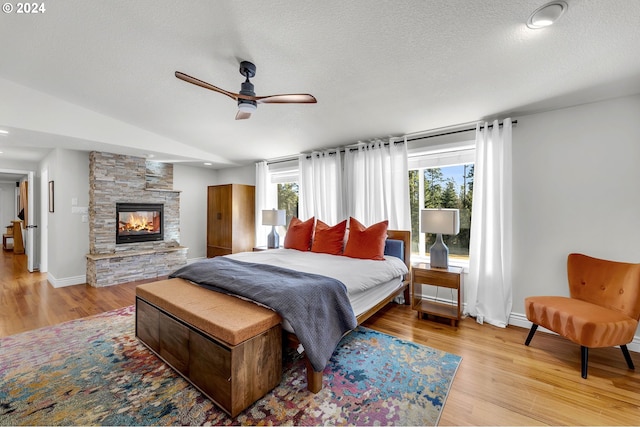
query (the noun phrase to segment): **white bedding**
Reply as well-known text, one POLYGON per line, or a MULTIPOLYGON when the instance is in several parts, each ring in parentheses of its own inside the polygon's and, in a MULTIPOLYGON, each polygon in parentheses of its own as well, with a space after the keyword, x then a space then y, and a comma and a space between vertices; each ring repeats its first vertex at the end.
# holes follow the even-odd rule
POLYGON ((305 252, 292 249, 276 249, 266 251, 237 253, 225 256, 240 261, 274 265, 298 271, 323 275, 334 278, 342 282, 347 288, 350 300, 357 298, 359 294, 390 281, 396 282, 409 271, 403 261, 396 257, 386 255, 384 261, 378 260, 366 260, 307 251, 305 252))
MULTIPOLYGON (((318 274, 334 278, 342 282, 347 288, 349 301, 356 317, 373 307, 397 288, 402 276, 409 271, 403 261, 393 256, 385 256, 385 260, 366 260, 307 251, 305 252, 292 249, 274 249, 266 251, 238 253, 224 256, 241 261, 273 265, 308 273, 318 274)), ((285 330, 296 333, 288 322, 284 319, 282 325, 285 330)))

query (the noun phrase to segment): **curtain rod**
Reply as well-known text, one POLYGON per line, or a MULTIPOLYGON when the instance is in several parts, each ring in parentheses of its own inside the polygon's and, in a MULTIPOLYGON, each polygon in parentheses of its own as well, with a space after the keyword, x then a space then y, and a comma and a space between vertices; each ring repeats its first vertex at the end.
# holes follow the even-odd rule
MULTIPOLYGON (((443 132, 421 136, 417 135, 413 137, 406 137, 406 142, 408 142, 431 138, 472 131, 476 131, 476 127, 467 127, 469 128, 460 129, 452 131, 443 132)), ((267 165, 281 163, 296 160, 298 156, 283 158, 271 161, 267 161, 267 165)), ((400 137, 390 138, 391 139, 398 139, 393 143, 400 143, 405 142, 404 137, 400 137)), ((341 148, 343 149, 336 150, 336 152, 345 152, 345 148, 341 148)), ((512 120, 512 125, 515 125, 519 122, 516 120, 512 120)), ((493 124, 490 124, 486 127, 493 128, 493 124)), ((503 126, 503 122, 499 122, 499 127, 503 126)), ((306 156, 309 158, 313 155, 310 153, 306 156)), ((356 149, 354 148, 345 147, 351 150, 356 149)), ((480 128, 481 129, 485 128, 483 124, 480 128)), ((385 145, 389 145, 386 142, 385 145)))
MULTIPOLYGON (((339 153, 344 153, 348 150, 350 152, 358 151, 359 149, 358 147, 354 146, 354 144, 342 148, 333 150, 329 149, 329 155, 333 155, 339 153)), ((393 144, 400 144, 405 142, 404 139, 396 141, 393 141, 393 144)), ((314 153, 314 152, 310 153, 307 153, 306 158, 308 159, 313 157, 314 153)), ((382 142, 383 147, 384 146, 389 146, 390 142, 382 142)), ((365 142, 360 142, 357 144, 363 143, 365 142)), ((315 154, 321 154, 319 153, 315 152, 317 153, 315 154)))
MULTIPOLYGON (((467 128, 451 131, 443 132, 432 134, 428 134, 423 136, 407 137, 407 142, 430 138, 443 136, 471 131, 475 131, 477 127, 471 127, 467 128)), ((516 125, 518 123, 517 120, 512 120, 512 125, 516 125)), ((493 124, 490 124, 486 127, 493 128, 493 124)), ((502 122, 498 124, 500 127, 504 126, 502 122)), ((483 124, 480 128, 481 129, 485 128, 483 124)))
POLYGON ((266 164, 268 165, 282 163, 292 161, 298 159, 299 156, 291 156, 287 157, 283 157, 271 160, 266 160, 266 164))

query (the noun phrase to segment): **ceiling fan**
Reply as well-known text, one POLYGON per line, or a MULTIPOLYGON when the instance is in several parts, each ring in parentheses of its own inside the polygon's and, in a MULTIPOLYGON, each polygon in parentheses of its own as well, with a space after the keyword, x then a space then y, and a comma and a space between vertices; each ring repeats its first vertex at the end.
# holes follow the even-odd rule
POLYGON ((175 72, 175 76, 182 80, 196 85, 225 95, 237 101, 238 109, 235 119, 240 120, 250 118, 252 113, 256 111, 258 103, 316 103, 317 101, 315 97, 309 94, 281 94, 266 96, 256 96, 254 90, 254 86, 249 79, 254 77, 256 72, 256 66, 252 63, 248 61, 242 61, 239 68, 240 74, 244 76, 246 80, 241 85, 241 89, 239 93, 230 92, 198 79, 178 71, 175 72))

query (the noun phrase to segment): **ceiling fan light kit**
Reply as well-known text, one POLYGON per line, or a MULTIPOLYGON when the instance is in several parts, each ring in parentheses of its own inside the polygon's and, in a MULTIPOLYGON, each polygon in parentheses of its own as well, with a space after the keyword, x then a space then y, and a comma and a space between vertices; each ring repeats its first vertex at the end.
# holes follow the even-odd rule
POLYGON ((257 105, 255 101, 252 101, 240 99, 238 101, 238 111, 235 118, 237 120, 241 120, 250 118, 252 114, 257 110, 257 105))
POLYGON ((255 101, 238 100, 238 109, 241 111, 251 113, 256 111, 257 110, 257 106, 255 101))
POLYGON ((316 103, 317 101, 315 97, 309 94, 284 94, 265 96, 256 96, 253 85, 249 79, 254 77, 256 72, 256 66, 252 63, 248 61, 241 61, 239 69, 240 73, 245 77, 245 81, 241 85, 241 89, 239 93, 230 92, 188 75, 178 71, 175 72, 175 76, 180 79, 187 82, 225 95, 237 101, 238 109, 235 119, 240 120, 250 118, 252 113, 256 112, 258 103, 316 103))

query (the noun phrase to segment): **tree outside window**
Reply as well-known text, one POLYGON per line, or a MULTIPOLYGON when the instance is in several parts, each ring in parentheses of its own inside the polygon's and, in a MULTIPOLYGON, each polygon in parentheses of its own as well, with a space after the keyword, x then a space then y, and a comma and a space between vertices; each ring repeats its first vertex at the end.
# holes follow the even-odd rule
POLYGON ((299 187, 297 182, 289 182, 285 183, 280 183, 277 185, 278 209, 282 209, 286 211, 286 227, 288 228, 290 222, 293 217, 298 217, 298 203, 299 187))
POLYGON ((434 243, 436 235, 432 234, 426 234, 424 247, 420 251, 420 211, 424 208, 454 208, 460 210, 460 233, 455 236, 444 235, 443 239, 448 247, 452 258, 468 259, 472 205, 474 166, 472 162, 467 164, 434 168, 426 168, 410 170, 409 176, 412 236, 412 253, 428 253, 428 249, 434 243))

